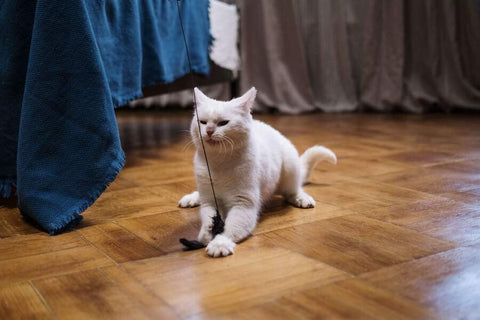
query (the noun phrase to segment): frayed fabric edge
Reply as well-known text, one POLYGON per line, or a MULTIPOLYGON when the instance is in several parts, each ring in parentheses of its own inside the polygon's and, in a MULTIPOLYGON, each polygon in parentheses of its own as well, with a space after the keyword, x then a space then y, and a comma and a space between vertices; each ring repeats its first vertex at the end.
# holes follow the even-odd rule
MULTIPOLYGON (((95 186, 88 196, 86 200, 72 211, 72 213, 62 216, 62 218, 55 222, 47 225, 38 225, 45 230, 51 235, 56 235, 61 233, 76 226, 83 218, 81 214, 83 212, 94 203, 110 184, 110 183, 114 181, 125 164, 125 155, 122 149, 118 158, 112 162, 111 166, 107 169, 107 173, 101 184, 95 186)), ((33 219, 22 212, 22 215, 30 221, 33 219)))
POLYGON ((16 179, 12 178, 7 178, 3 179, 0 179, 0 196, 4 198, 8 198, 11 196, 12 192, 12 188, 15 187, 16 189, 16 179))

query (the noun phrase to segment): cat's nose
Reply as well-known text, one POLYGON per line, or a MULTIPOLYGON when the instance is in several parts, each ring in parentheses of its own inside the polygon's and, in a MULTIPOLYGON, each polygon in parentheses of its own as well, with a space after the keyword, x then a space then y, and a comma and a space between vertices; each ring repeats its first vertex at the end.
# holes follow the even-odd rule
POLYGON ((215 130, 210 128, 206 130, 208 136, 211 137, 213 135, 214 131, 215 130))

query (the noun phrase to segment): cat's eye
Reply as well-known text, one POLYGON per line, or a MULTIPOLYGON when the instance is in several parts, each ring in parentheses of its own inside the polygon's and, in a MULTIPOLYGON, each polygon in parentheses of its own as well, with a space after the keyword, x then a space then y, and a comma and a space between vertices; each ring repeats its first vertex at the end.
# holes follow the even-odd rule
POLYGON ((217 122, 219 123, 216 125, 220 126, 224 126, 230 122, 228 120, 224 120, 224 121, 217 122))
POLYGON ((206 121, 202 120, 200 120, 200 123, 204 125, 207 123, 206 121))

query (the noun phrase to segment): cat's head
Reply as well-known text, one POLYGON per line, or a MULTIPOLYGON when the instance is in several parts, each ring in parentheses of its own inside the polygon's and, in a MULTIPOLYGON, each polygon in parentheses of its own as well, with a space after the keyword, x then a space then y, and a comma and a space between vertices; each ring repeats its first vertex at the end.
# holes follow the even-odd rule
POLYGON ((244 144, 248 137, 252 121, 251 110, 256 96, 257 90, 253 87, 240 97, 227 101, 219 101, 209 98, 197 88, 194 89, 195 93, 198 116, 198 122, 195 114, 191 126, 191 135, 196 146, 201 148, 199 137, 198 123, 200 124, 200 131, 206 148, 215 149, 217 153, 228 152, 244 144))

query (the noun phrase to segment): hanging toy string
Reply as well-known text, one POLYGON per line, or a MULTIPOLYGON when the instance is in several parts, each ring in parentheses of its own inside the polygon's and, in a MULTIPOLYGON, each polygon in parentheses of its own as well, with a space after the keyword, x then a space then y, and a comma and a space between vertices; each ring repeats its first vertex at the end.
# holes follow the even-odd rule
MULTIPOLYGON (((223 233, 224 223, 219 213, 219 209, 210 168, 204 143, 201 132, 200 123, 197 107, 197 102, 194 87, 195 89, 195 83, 191 61, 189 51, 182 20, 180 8, 180 0, 176 0, 176 3, 179 20, 180 25, 182 33, 187 56, 190 74, 191 83, 191 87, 193 91, 194 108, 200 140, 206 164, 209 177, 210 184, 213 196, 215 203, 216 210, 216 214, 213 218, 212 239, 218 234, 223 233)), ((185 246, 185 250, 194 250, 199 249, 205 247, 204 243, 194 240, 188 240, 182 237, 179 241, 185 246)))

